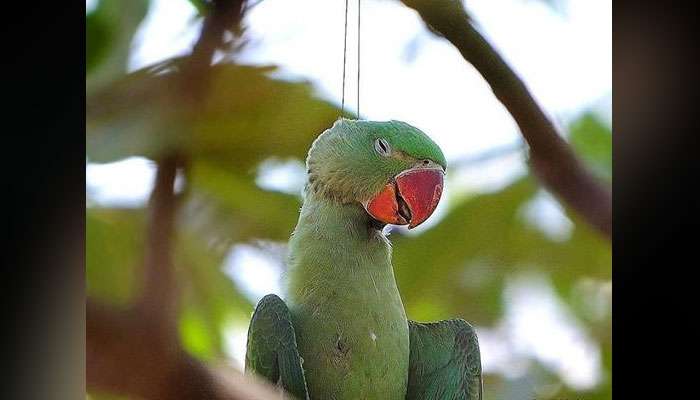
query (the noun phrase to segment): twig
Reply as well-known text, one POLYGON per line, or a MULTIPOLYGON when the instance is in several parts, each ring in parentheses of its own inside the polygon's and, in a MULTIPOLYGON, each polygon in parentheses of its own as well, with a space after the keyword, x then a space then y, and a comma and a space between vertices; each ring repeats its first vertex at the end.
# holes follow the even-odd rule
POLYGON ((473 65, 490 85, 495 95, 514 118, 530 148, 530 161, 532 169, 546 187, 577 212, 589 223, 610 239, 612 232, 612 200, 610 190, 603 186, 583 165, 533 98, 524 84, 497 52, 473 26, 460 0, 429 1, 425 0, 402 0, 407 6, 416 10, 431 30, 440 34, 452 43, 467 61, 473 65))

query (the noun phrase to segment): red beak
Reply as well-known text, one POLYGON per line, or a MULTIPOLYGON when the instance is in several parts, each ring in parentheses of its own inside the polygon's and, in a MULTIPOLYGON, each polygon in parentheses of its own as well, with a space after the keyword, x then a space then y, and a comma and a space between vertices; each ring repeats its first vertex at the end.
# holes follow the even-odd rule
POLYGON ((444 172, 440 169, 432 168, 416 168, 404 171, 395 177, 393 181, 387 184, 381 192, 367 202, 365 208, 370 215, 379 221, 390 224, 403 225, 409 224, 409 229, 415 228, 431 216, 439 202, 442 193, 444 172))

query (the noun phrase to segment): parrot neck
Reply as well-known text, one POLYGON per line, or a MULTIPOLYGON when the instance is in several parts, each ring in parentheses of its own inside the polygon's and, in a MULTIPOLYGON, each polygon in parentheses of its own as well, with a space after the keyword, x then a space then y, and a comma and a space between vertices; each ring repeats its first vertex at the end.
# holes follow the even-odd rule
POLYGON ((286 300, 294 326, 300 355, 303 359, 309 391, 312 398, 361 398, 404 399, 407 386, 409 355, 409 337, 408 324, 391 265, 391 245, 360 204, 347 204, 307 195, 301 211, 298 224, 290 241, 286 300))
POLYGON ((373 220, 359 203, 342 203, 324 198, 319 198, 315 195, 310 195, 305 200, 300 213, 297 230, 303 230, 308 229, 314 232, 317 239, 326 240, 339 240, 343 242, 353 241, 358 242, 363 242, 382 234, 373 220))
POLYGON ((344 204, 309 193, 306 198, 302 207, 298 223, 290 240, 288 286, 291 295, 296 291, 303 290, 301 286, 310 284, 308 279, 313 276, 312 282, 319 282, 319 278, 338 279, 352 279, 356 271, 369 269, 391 278, 387 284, 395 286, 391 264, 391 245, 379 227, 359 203, 344 204))

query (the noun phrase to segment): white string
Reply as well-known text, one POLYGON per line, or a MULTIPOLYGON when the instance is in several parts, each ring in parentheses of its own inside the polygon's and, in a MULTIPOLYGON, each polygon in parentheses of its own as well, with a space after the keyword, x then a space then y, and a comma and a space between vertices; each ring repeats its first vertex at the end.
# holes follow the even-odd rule
POLYGON ((357 59, 358 59, 357 72, 357 114, 358 120, 360 117, 360 53, 361 55, 360 48, 360 28, 361 4, 361 0, 358 0, 358 31, 357 36, 358 42, 357 46, 358 50, 357 59))
POLYGON ((344 44, 343 63, 342 86, 341 114, 341 117, 344 113, 345 93, 345 86, 346 68, 347 46, 347 27, 348 5, 348 0, 345 0, 345 15, 344 44))
MULTIPOLYGON (((345 109, 345 95, 346 77, 347 55, 347 40, 348 18, 348 0, 346 0, 345 3, 344 37, 343 66, 341 97, 341 117, 344 113, 345 109)), ((357 23, 358 27, 357 38, 357 88, 357 116, 360 117, 360 63, 361 23, 361 0, 358 0, 358 12, 357 23)))

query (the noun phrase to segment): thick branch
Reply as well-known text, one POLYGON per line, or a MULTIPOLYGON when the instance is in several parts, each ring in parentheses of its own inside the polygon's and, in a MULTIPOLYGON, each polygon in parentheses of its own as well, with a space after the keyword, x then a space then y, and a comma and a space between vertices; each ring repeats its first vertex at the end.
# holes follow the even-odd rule
MULTIPOLYGON (((175 233, 174 223, 177 201, 174 186, 177 170, 183 164, 183 160, 175 154, 167 154, 159 161, 156 178, 149 205, 146 251, 144 259, 145 276, 142 294, 137 306, 146 319, 145 323, 156 325, 154 331, 162 340, 175 342, 177 335, 176 322, 177 314, 176 281, 171 254, 175 233)), ((197 102, 201 101, 207 87, 209 67, 215 50, 223 44, 224 32, 231 29, 240 22, 241 14, 245 0, 212 0, 210 9, 204 20, 202 31, 183 70, 183 89, 190 89, 189 92, 177 93, 177 98, 197 102)))
POLYGON ((163 340, 174 340, 176 331, 177 306, 176 289, 176 278, 174 274, 171 251, 175 235, 174 224, 177 201, 174 191, 174 185, 178 164, 177 157, 171 156, 159 161, 154 186, 149 203, 146 242, 144 258, 144 279, 141 297, 136 304, 142 314, 147 317, 147 323, 152 324, 163 340))
POLYGON ((472 64, 490 85, 495 95, 514 118, 530 148, 530 162, 535 173, 549 190, 553 192, 592 225, 610 239, 612 232, 612 200, 610 191, 602 185, 583 165, 533 98, 524 84, 497 52, 473 26, 460 0, 431 1, 427 0, 402 0, 404 4, 416 10, 429 27, 449 40, 460 52, 467 62, 472 64))

